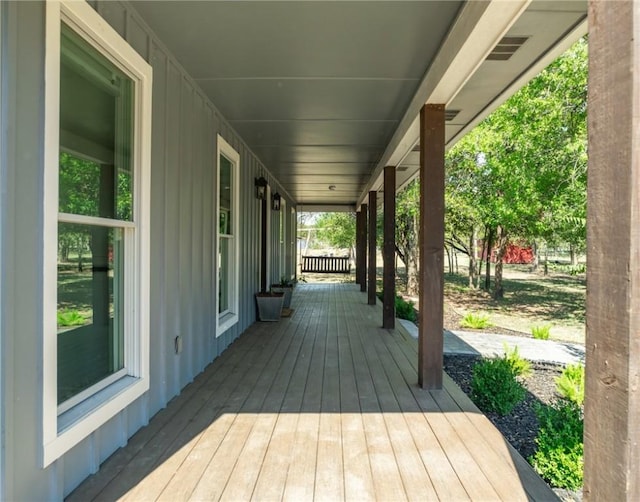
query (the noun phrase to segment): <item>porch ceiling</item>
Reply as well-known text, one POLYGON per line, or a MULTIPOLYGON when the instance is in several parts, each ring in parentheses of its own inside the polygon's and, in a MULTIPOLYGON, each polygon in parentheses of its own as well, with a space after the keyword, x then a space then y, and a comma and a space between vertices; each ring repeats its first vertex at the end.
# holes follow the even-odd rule
POLYGON ((506 2, 415 1, 335 2, 249 1, 245 2, 195 1, 135 1, 136 9, 183 65, 255 153, 300 205, 356 205, 370 189, 379 190, 381 168, 391 164, 399 166, 398 187, 407 182, 417 171, 416 157, 411 152, 418 138, 416 118, 424 102, 446 103, 449 110, 461 110, 447 125, 447 140, 450 145, 529 78, 532 73, 585 31, 586 1, 512 1, 506 2), (523 46, 507 61, 484 60, 504 35, 528 37, 523 46))

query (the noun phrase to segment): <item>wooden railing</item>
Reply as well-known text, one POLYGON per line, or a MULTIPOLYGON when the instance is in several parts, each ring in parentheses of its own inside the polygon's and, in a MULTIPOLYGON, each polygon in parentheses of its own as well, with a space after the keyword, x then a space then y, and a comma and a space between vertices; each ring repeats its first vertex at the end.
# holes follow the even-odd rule
POLYGON ((302 256, 302 266, 301 271, 311 273, 343 273, 348 274, 351 270, 351 266, 349 257, 317 256, 302 256))

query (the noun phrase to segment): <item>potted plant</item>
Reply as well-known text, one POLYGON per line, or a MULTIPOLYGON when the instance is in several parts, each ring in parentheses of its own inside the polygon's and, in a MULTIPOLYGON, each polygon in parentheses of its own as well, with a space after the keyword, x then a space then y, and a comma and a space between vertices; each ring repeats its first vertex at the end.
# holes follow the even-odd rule
POLYGON ((284 293, 280 292, 260 292, 255 295, 258 308, 259 321, 277 321, 280 319, 283 305, 284 293))
POLYGON ((295 280, 289 279, 285 276, 282 276, 279 283, 271 285, 271 292, 278 292, 284 294, 283 308, 289 309, 291 304, 293 289, 295 286, 295 280))

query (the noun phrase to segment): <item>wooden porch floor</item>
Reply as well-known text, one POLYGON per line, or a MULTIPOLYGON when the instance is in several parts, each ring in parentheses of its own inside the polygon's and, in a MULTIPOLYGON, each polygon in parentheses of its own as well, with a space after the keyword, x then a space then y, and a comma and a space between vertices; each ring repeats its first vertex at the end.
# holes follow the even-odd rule
POLYGON ((296 501, 319 500, 557 500, 554 494, 445 374, 445 391, 428 392, 417 388, 417 344, 399 328, 393 332, 381 329, 381 306, 366 306, 366 296, 353 284, 300 285, 294 293, 293 316, 276 323, 256 323, 128 442, 104 463, 97 474, 89 478, 70 495, 69 500, 291 500, 296 501))

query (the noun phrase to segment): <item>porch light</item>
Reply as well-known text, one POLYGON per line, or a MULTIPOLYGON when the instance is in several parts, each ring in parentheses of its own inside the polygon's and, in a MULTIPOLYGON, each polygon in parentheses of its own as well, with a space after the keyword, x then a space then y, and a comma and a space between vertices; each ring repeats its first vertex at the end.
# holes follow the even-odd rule
POLYGON ((256 198, 260 200, 266 200, 267 196, 267 188, 268 184, 266 179, 262 176, 259 178, 255 178, 256 198))
POLYGON ((281 202, 281 198, 280 194, 276 192, 273 196, 272 203, 272 208, 275 212, 280 210, 281 202))

